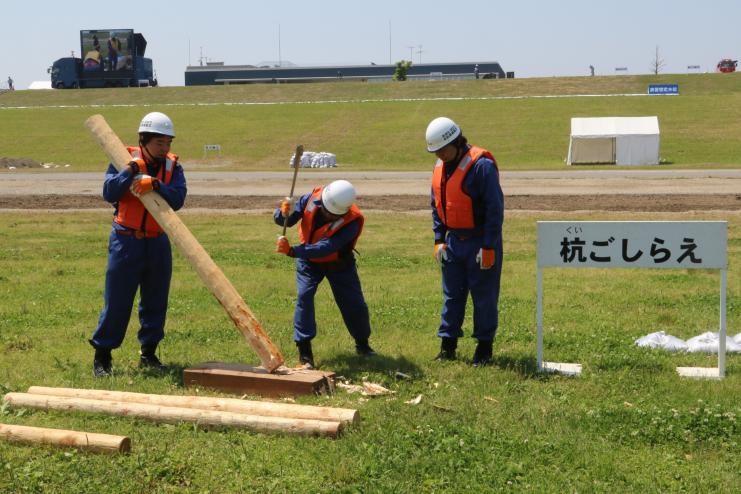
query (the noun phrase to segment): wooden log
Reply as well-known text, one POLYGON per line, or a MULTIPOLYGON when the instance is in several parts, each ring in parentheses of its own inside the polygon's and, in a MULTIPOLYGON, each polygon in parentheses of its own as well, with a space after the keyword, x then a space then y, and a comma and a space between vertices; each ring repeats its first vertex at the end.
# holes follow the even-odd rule
POLYGON ((93 433, 59 429, 4 424, 0 424, 0 438, 13 442, 32 444, 43 444, 64 447, 71 447, 98 453, 126 453, 131 451, 131 441, 129 437, 97 433, 93 433))
POLYGON ((325 393, 329 394, 333 391, 334 373, 316 370, 280 369, 273 373, 268 373, 263 369, 242 364, 218 362, 206 362, 183 370, 183 382, 185 386, 200 386, 222 391, 242 394, 247 393, 270 397, 290 396, 325 393))
POLYGON ((353 425, 359 421, 359 411, 352 409, 269 402, 243 400, 231 398, 148 394, 117 391, 33 386, 28 389, 29 394, 71 397, 111 401, 139 403, 219 411, 224 411, 254 415, 340 422, 353 425))
MULTIPOLYGON (((255 351, 260 359, 263 367, 272 372, 284 363, 284 358, 269 337, 247 305, 234 287, 189 230, 163 198, 155 190, 141 196, 140 201, 168 235, 170 239, 193 267, 203 282, 224 308, 238 329, 255 351)), ((132 158, 126 148, 101 115, 93 115, 86 120, 85 125, 106 153, 115 167, 120 170, 128 165, 132 158)))
POLYGON ((13 408, 29 408, 49 410, 80 411, 141 418, 155 422, 170 423, 192 422, 200 425, 242 428, 264 433, 281 433, 311 436, 322 436, 337 437, 342 429, 342 424, 338 422, 249 415, 238 413, 174 407, 133 403, 19 393, 7 393, 2 400, 13 408))

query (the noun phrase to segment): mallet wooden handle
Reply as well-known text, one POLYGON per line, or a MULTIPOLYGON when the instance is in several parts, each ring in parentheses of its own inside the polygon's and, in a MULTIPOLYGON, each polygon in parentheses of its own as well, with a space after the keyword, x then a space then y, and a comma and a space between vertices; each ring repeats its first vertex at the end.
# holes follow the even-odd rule
MULTIPOLYGON (((142 195, 140 199, 144 206, 168 235, 170 239, 193 267, 203 282, 225 309, 238 329, 256 352, 263 367, 272 372, 284 363, 284 359, 279 350, 270 339, 247 305, 234 287, 185 225, 162 197, 153 191, 142 195)), ((94 115, 86 120, 85 125, 106 153, 115 167, 119 170, 127 166, 131 159, 129 152, 101 115, 94 115)))
MULTIPOLYGON (((289 198, 290 199, 294 198, 293 197, 297 176, 298 170, 300 166, 301 159, 303 152, 303 145, 298 145, 295 150, 293 165, 294 169, 291 188, 289 198)), ((284 219, 282 235, 285 236, 287 228, 288 217, 287 215, 284 219)))

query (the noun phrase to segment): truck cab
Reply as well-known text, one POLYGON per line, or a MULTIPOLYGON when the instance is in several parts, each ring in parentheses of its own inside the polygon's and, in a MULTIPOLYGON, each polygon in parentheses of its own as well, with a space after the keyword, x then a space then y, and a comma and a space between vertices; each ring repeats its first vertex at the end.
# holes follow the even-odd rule
POLYGON ((51 84, 52 88, 60 89, 75 88, 79 88, 79 74, 82 69, 82 61, 78 58, 67 57, 56 60, 48 71, 51 75, 51 84))

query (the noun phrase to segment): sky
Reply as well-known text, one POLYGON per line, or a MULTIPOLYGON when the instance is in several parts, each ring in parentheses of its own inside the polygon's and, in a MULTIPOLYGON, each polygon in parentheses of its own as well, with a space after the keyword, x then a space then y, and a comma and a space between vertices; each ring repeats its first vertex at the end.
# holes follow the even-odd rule
POLYGON ((206 61, 222 61, 229 65, 255 65, 265 61, 288 61, 300 66, 386 64, 411 57, 414 63, 499 61, 505 71, 514 71, 516 77, 586 76, 594 65, 596 75, 649 74, 658 50, 664 73, 698 72, 686 67, 700 65, 700 72, 713 71, 721 58, 741 59, 741 0, 624 0, 607 2, 598 0, 520 1, 477 0, 433 1, 406 0, 361 2, 329 0, 236 1, 208 0, 97 2, 35 0, 4 2, 0 10, 0 88, 7 88, 7 76, 14 78, 16 89, 26 89, 32 81, 49 80, 47 69, 57 58, 79 54, 79 30, 132 29, 143 34, 148 41, 147 56, 152 58, 160 85, 183 86, 186 65, 198 65, 201 57, 206 61), (627 67, 627 72, 616 72, 615 67, 627 67))

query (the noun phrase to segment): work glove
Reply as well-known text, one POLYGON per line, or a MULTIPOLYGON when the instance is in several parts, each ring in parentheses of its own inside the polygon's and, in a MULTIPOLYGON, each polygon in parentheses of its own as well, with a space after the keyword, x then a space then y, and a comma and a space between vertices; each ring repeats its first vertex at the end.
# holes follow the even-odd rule
POLYGON ((440 264, 443 262, 448 260, 447 247, 445 243, 435 244, 434 251, 434 256, 437 262, 440 264))
POLYGON ((146 175, 139 174, 135 176, 132 184, 131 189, 133 194, 138 197, 153 190, 158 190, 160 182, 159 179, 146 175))
POLYGON ((295 200, 289 197, 285 197, 280 203, 280 207, 281 213, 283 217, 287 217, 291 215, 295 210, 295 200))
POLYGON ((293 257, 293 249, 290 245, 287 238, 282 235, 278 237, 276 244, 276 253, 283 254, 290 257, 293 257))
POLYGON ((133 160, 129 162, 127 166, 130 168, 131 174, 133 176, 140 174, 141 170, 145 168, 145 161, 142 159, 133 159, 133 160))
POLYGON ((481 270, 488 270, 494 266, 496 257, 494 249, 486 248, 480 248, 476 256, 476 261, 479 265, 481 270))

